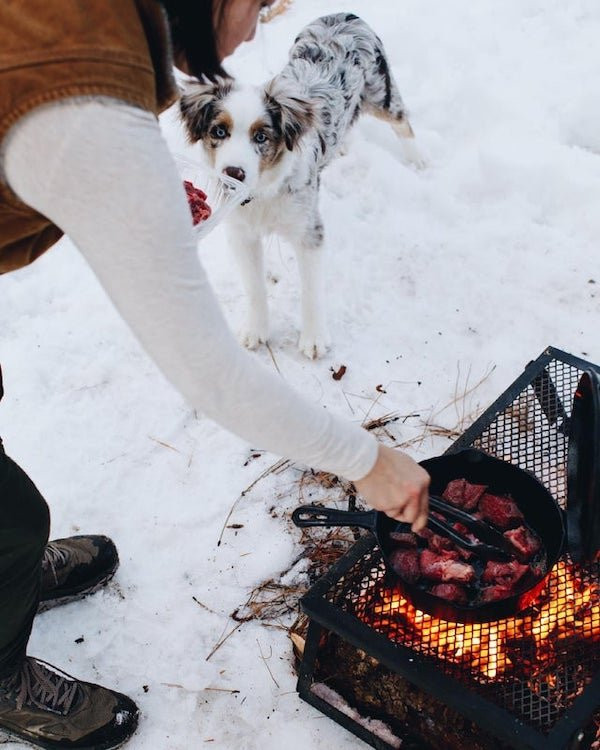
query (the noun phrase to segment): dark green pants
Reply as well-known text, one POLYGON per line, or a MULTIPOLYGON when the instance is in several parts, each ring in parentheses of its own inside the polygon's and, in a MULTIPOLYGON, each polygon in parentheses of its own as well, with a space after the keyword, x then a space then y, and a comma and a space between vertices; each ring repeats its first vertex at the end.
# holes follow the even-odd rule
POLYGON ((0 679, 9 675, 24 655, 39 601, 42 555, 49 536, 49 512, 46 502, 26 474, 5 454, 0 440, 0 679))

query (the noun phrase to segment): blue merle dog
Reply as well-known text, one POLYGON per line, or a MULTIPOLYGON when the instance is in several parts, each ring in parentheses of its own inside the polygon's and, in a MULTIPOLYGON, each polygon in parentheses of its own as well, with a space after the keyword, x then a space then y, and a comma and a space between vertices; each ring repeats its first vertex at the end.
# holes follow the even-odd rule
POLYGON ((302 329, 298 348, 311 359, 323 355, 330 344, 325 318, 322 264, 324 230, 317 203, 321 171, 339 151, 346 133, 363 111, 390 123, 402 142, 405 160, 417 167, 423 166, 402 99, 395 83, 380 39, 364 21, 349 12, 319 17, 301 31, 290 50, 289 61, 280 73, 263 87, 244 86, 230 79, 190 84, 181 100, 180 109, 189 142, 202 144, 204 155, 213 169, 245 182, 251 193, 251 202, 236 209, 228 220, 229 238, 241 268, 244 286, 250 302, 247 323, 240 338, 251 349, 268 340, 268 309, 261 237, 274 231, 292 244, 297 255, 302 285, 302 329))

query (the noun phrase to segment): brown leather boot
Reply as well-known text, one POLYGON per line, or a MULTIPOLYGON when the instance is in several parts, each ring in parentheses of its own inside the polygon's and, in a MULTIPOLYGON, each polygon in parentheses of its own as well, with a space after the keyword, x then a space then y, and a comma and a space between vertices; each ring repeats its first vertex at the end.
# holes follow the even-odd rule
POLYGON ((76 680, 52 666, 31 657, 26 657, 13 674, 0 680, 0 739, 19 741, 49 750, 111 750, 120 746, 131 737, 137 727, 138 709, 135 703, 126 696, 94 684, 76 680))
POLYGON ((45 549, 42 561, 42 581, 39 611, 44 611, 53 607, 83 598, 104 586, 113 576, 119 564, 118 554, 115 545, 107 536, 75 536, 49 542, 45 549))

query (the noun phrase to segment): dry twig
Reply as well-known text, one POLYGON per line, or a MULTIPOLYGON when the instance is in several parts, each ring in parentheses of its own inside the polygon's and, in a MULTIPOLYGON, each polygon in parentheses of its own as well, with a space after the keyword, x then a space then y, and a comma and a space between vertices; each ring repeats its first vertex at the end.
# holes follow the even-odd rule
POLYGON ((240 622, 224 637, 220 639, 214 647, 206 658, 207 662, 221 646, 239 629, 243 623, 240 622))
POLYGON ((206 605, 199 600, 193 595, 192 594, 192 599, 201 607, 207 611, 213 614, 217 614, 216 612, 206 605))
POLYGON ((232 515, 240 500, 248 494, 254 486, 271 473, 277 473, 277 470, 289 464, 289 460, 285 459, 280 459, 269 467, 264 471, 243 490, 230 509, 225 520, 217 542, 217 546, 220 546, 225 530, 232 515))
POLYGON ((237 622, 241 623, 253 620, 274 620, 284 616, 297 609, 297 597, 305 592, 306 587, 292 586, 281 584, 272 579, 269 580, 254 588, 246 602, 231 613, 230 617, 237 622))
MULTIPOLYGON (((267 662, 267 657, 264 656, 263 651, 257 638, 256 642, 259 648, 260 656, 268 671, 274 683, 278 689, 281 687, 275 678, 267 662)), ((270 659, 272 656, 272 646, 271 648, 271 652, 268 658, 270 659)))
POLYGON ((267 341, 265 345, 270 355, 276 370, 281 377, 283 377, 280 369, 274 355, 271 347, 269 343, 267 341))
POLYGON ((148 435, 148 438, 153 441, 162 446, 176 452, 181 453, 178 449, 165 442, 150 435, 148 435))
MULTIPOLYGON (((354 544, 361 532, 342 527, 333 529, 315 528, 301 529, 300 542, 302 552, 277 579, 271 578, 252 590, 246 602, 230 615, 239 625, 252 620, 259 621, 265 626, 284 627, 278 623, 291 615, 296 615, 295 623, 285 628, 292 639, 297 656, 301 654, 306 633, 307 619, 299 613, 298 600, 306 592, 313 581, 324 574, 354 544), (281 583, 288 572, 303 559, 308 561, 306 575, 293 584, 281 583)), ((466 399, 492 373, 493 367, 474 386, 469 386, 469 372, 463 390, 459 393, 460 368, 454 396, 448 404, 421 422, 422 432, 400 443, 389 429, 390 424, 420 419, 420 412, 405 413, 390 412, 368 420, 369 415, 383 394, 379 392, 364 419, 363 427, 378 434, 396 447, 420 446, 428 437, 444 437, 455 440, 478 414, 467 412, 466 399), (451 406, 456 409, 457 423, 451 427, 442 426, 433 420, 451 406)), ((271 466, 251 483, 235 502, 226 519, 225 528, 239 500, 253 489, 267 475, 293 469, 300 473, 292 483, 297 492, 297 504, 320 501, 328 505, 344 504, 350 509, 356 508, 356 491, 353 484, 332 474, 299 467, 288 461, 280 461, 271 466)), ((288 498, 293 490, 288 489, 280 497, 288 498)), ((214 650, 222 645, 223 639, 214 650)))
POLYGON ((460 393, 459 389, 459 385, 461 377, 460 363, 457 363, 457 372, 454 395, 453 399, 441 409, 431 415, 430 419, 432 420, 454 405, 457 419, 456 429, 463 432, 467 425, 473 421, 472 413, 466 413, 466 407, 467 397, 480 387, 491 375, 497 366, 492 365, 485 374, 473 385, 469 387, 469 381, 471 374, 471 368, 469 367, 465 379, 464 387, 460 393))

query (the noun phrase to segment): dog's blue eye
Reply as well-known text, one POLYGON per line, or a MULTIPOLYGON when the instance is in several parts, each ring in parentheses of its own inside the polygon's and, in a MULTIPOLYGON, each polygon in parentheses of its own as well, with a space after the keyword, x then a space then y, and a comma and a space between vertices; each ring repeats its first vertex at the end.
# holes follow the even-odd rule
POLYGON ((256 131, 254 138, 255 142, 259 143, 260 144, 266 142, 267 138, 266 134, 262 131, 258 131, 257 133, 256 131))
POLYGON ((222 139, 226 137, 227 133, 227 132, 225 128, 221 126, 215 126, 211 131, 213 136, 217 138, 222 139))

